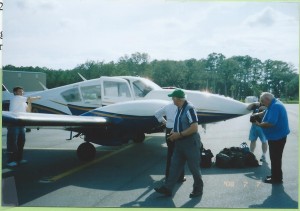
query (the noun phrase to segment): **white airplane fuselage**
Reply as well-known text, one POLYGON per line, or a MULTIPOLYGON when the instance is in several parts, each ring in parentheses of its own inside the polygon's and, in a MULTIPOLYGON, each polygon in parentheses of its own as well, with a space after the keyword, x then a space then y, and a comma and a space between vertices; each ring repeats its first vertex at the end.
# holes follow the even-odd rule
MULTIPOLYGON (((123 102, 147 99, 155 99, 166 100, 171 103, 172 99, 167 95, 173 91, 173 89, 163 89, 156 84, 149 80, 141 77, 124 76, 108 77, 103 76, 97 79, 88 80, 76 83, 34 93, 32 96, 41 96, 41 99, 33 103, 33 112, 42 113, 80 115, 91 110, 113 104, 123 102)), ((199 120, 198 124, 203 124, 225 120, 243 115, 250 112, 246 109, 247 105, 228 97, 199 91, 184 90, 187 96, 187 100, 191 102, 195 107, 199 120)))

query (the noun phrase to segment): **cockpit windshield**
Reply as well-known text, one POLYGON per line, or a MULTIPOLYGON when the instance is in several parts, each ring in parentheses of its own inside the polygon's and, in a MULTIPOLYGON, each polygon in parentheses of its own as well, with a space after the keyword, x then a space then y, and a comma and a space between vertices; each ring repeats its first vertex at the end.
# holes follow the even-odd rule
POLYGON ((153 82, 147 79, 141 78, 138 79, 132 82, 134 92, 136 97, 143 97, 147 95, 150 91, 154 90, 158 90, 162 89, 162 88, 153 82))

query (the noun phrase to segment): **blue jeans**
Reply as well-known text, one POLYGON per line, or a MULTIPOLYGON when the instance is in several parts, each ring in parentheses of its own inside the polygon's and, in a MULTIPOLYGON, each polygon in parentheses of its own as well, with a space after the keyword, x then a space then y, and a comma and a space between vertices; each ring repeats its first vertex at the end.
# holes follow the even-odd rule
POLYGON ((14 162, 12 161, 18 162, 22 160, 23 154, 23 150, 25 143, 25 127, 8 127, 7 130, 8 130, 7 135, 7 162, 14 162))

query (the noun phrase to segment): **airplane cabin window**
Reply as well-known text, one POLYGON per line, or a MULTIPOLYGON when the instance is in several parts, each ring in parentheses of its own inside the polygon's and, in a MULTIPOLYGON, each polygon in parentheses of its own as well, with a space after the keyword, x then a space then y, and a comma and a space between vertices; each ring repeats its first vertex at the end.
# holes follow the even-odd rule
POLYGON ((72 88, 70 89, 65 91, 61 93, 62 97, 68 102, 77 102, 81 101, 81 100, 78 88, 72 88))
POLYGON ((94 86, 89 86, 81 87, 80 90, 81 88, 82 99, 83 99, 85 103, 100 104, 101 102, 101 86, 99 85, 92 85, 94 86))
POLYGON ((131 97, 128 85, 126 84, 128 83, 122 82, 108 81, 104 81, 104 95, 110 97, 125 97, 129 98, 131 97))

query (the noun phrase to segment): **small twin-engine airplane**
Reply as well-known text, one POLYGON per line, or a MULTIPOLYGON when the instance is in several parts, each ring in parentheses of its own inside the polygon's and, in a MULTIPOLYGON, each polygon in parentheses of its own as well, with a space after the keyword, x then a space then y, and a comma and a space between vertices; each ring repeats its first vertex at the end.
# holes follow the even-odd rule
POLYGON ((95 109, 87 112, 79 116, 71 115, 50 114, 36 113, 15 113, 7 111, 2 111, 2 123, 4 127, 11 126, 30 126, 34 128, 44 127, 49 128, 62 128, 69 131, 74 131, 78 133, 75 137, 80 135, 84 135, 84 142, 78 147, 77 152, 79 159, 87 161, 88 160, 92 160, 95 156, 96 151, 94 146, 91 143, 108 146, 115 146, 124 144, 131 140, 135 142, 142 142, 145 137, 144 133, 151 133, 161 131, 161 124, 156 119, 154 115, 157 110, 169 103, 168 101, 160 100, 141 100, 137 101, 133 101, 123 102, 95 109))
MULTIPOLYGON (((41 99, 33 102, 32 105, 32 112, 37 113, 64 114, 80 115, 86 112, 100 107, 122 102, 147 99, 158 99, 170 101, 172 100, 167 95, 173 91, 173 89, 164 89, 159 86, 150 80, 145 78, 129 76, 123 76, 109 77, 103 76, 96 79, 86 80, 76 83, 32 93, 25 95, 26 96, 41 96, 41 99)), ((196 108, 198 113, 202 118, 202 124, 220 121, 243 115, 249 112, 246 108, 246 105, 231 98, 205 92, 185 90, 188 100, 192 102, 196 108)), ((3 100, 8 93, 3 91, 3 94, 7 94, 3 98, 3 100)), ((9 99, 4 102, 9 102, 9 99)))
MULTIPOLYGON (((109 146, 120 145, 126 143, 130 140, 137 142, 142 142, 145 137, 144 133, 152 133, 161 131, 161 126, 154 116, 155 112, 172 101, 168 96, 174 89, 163 89, 148 79, 137 77, 121 76, 119 77, 101 77, 97 79, 88 80, 65 86, 33 93, 42 97, 41 100, 34 101, 33 106, 33 113, 14 113, 3 111, 2 114, 3 126, 19 125, 37 127, 62 127, 66 130, 70 131, 74 131, 78 133, 75 137, 83 134, 85 143, 81 144, 77 150, 78 157, 82 160, 90 160, 94 158, 95 154, 95 149, 92 143, 109 146)), ((185 90, 187 96, 187 100, 193 103, 197 112, 198 120, 198 124, 203 124, 221 121, 237 117, 249 113, 247 109, 247 105, 231 98, 205 92, 185 90)))

